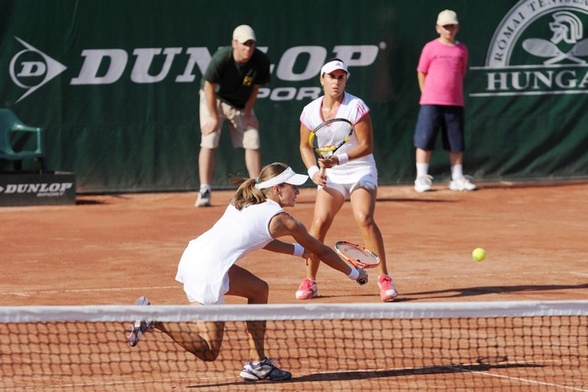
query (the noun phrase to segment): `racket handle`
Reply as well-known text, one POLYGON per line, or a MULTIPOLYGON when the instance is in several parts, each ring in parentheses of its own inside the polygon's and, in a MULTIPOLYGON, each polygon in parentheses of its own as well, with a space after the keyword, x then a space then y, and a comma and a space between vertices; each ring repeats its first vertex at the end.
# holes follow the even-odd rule
POLYGON ((323 166, 321 166, 319 172, 319 173, 321 177, 325 177, 326 173, 326 168, 323 166))
POLYGON ((362 268, 358 268, 360 274, 357 280, 356 280, 359 285, 365 285, 368 281, 368 276, 362 268))

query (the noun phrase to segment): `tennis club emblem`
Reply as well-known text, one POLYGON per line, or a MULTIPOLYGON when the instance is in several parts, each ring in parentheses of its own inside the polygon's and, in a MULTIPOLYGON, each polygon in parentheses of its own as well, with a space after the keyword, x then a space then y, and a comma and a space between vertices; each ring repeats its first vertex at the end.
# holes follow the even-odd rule
POLYGON ((554 34, 550 40, 539 38, 527 38, 522 43, 523 48, 532 55, 545 58, 544 64, 555 64, 567 60, 579 64, 584 64, 587 62, 580 57, 588 56, 588 39, 583 39, 583 26, 580 18, 573 13, 568 11, 560 11, 552 14, 553 20, 548 26, 554 34), (558 46, 561 42, 574 45, 564 53, 558 46))
POLYGON ((480 82, 469 95, 473 97, 484 97, 565 94, 588 94, 588 37, 584 37, 584 26, 588 26, 588 4, 584 2, 538 2, 534 0, 521 0, 506 13, 496 28, 488 49, 484 66, 471 66, 472 74, 480 82))

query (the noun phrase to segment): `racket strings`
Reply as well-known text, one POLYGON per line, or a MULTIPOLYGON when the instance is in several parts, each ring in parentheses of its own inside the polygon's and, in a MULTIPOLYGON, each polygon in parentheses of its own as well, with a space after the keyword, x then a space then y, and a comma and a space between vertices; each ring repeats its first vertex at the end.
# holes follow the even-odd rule
POLYGON ((349 140, 351 133, 352 135, 353 129, 352 125, 347 119, 333 119, 322 124, 311 133, 311 143, 317 153, 329 155, 349 140))
POLYGON ((340 243, 336 244, 336 248, 339 253, 350 261, 354 261, 362 265, 369 266, 374 266, 379 264, 379 257, 371 251, 362 247, 347 243, 340 243))
POLYGON ((347 247, 348 248, 343 248, 342 251, 343 252, 348 256, 354 259, 364 262, 370 263, 374 263, 375 261, 375 257, 370 253, 353 248, 347 247))

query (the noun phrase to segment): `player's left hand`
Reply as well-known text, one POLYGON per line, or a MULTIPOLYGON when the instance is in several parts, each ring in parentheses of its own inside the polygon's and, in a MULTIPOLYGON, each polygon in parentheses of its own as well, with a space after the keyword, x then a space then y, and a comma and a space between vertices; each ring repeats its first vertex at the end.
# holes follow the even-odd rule
POLYGON ((318 161, 320 165, 325 167, 326 168, 331 168, 337 165, 338 165, 338 159, 334 156, 332 156, 328 158, 319 158, 318 161))
POLYGON ((259 121, 257 117, 251 112, 245 112, 244 115, 245 122, 248 128, 252 128, 259 129, 259 121))

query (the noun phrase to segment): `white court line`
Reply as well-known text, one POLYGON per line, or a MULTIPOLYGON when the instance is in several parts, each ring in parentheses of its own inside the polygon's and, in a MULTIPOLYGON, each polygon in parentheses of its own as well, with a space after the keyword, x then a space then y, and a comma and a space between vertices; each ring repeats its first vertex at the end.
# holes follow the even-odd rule
MULTIPOLYGON (((582 388, 566 386, 559 384, 544 382, 518 377, 501 375, 482 371, 463 369, 463 366, 470 366, 468 365, 453 366, 449 365, 446 366, 440 365, 433 367, 445 367, 449 369, 453 369, 454 372, 472 373, 478 375, 489 377, 509 379, 522 385, 528 384, 535 385, 550 386, 562 390, 581 391, 586 392, 587 390, 582 388)), ((371 369, 349 370, 348 373, 364 373, 384 371, 391 371, 395 372, 406 373, 413 376, 410 372, 416 370, 413 368, 379 368, 377 369, 371 369)), ((313 372, 312 375, 321 374, 328 374, 331 372, 313 372)), ((524 362, 516 362, 516 364, 521 364, 524 362)), ((404 376, 394 376, 394 378, 399 377, 399 378, 404 376)), ((470 365, 480 365, 476 363, 470 365)), ((417 378, 420 374, 416 374, 417 378)))
POLYGON ((584 277, 584 276, 588 276, 588 273, 576 272, 567 272, 572 275, 576 275, 584 277))
MULTIPOLYGON (((93 382, 57 384, 54 383, 49 386, 44 384, 43 389, 47 391, 60 391, 66 388, 73 388, 74 391, 79 388, 98 387, 101 389, 108 386, 111 387, 123 387, 131 385, 135 386, 140 386, 145 385, 145 390, 150 390, 147 386, 153 387, 154 386, 159 386, 163 387, 176 385, 180 380, 183 384, 185 380, 172 379, 159 380, 138 381, 140 380, 124 381, 103 382, 95 383, 93 382)), ((192 383, 198 385, 196 381, 192 383)))
POLYGON ((147 287, 105 288, 79 289, 55 290, 56 289, 46 290, 20 291, 14 292, 0 292, 0 296, 13 296, 28 297, 33 295, 44 294, 68 293, 93 292, 121 292, 125 291, 148 290, 159 290, 176 289, 180 286, 175 285, 173 286, 163 286, 153 287, 151 286, 147 287))
POLYGON ((567 390, 580 391, 586 392, 586 390, 582 388, 571 387, 559 384, 543 382, 540 381, 527 379, 518 377, 508 376, 490 373, 481 371, 467 370, 469 372, 478 374, 487 377, 502 378, 519 382, 522 384, 528 384, 555 387, 563 390, 567 390))

